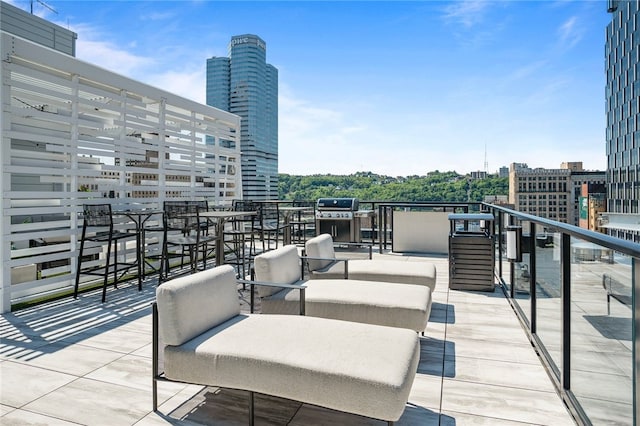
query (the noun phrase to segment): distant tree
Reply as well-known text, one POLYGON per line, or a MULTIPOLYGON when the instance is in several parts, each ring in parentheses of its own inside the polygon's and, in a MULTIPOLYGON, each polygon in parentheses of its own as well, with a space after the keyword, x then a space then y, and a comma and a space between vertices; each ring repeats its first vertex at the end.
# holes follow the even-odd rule
POLYGON ((464 176, 452 171, 448 172, 441 172, 436 170, 424 176, 393 177, 380 175, 369 172, 360 172, 350 175, 319 175, 301 176, 285 174, 279 174, 279 195, 281 199, 306 200, 314 200, 325 197, 355 197, 361 200, 373 201, 438 202, 464 202, 468 200, 472 202, 480 202, 488 195, 503 195, 508 193, 508 178, 489 177, 485 179, 473 180, 468 176, 464 176))

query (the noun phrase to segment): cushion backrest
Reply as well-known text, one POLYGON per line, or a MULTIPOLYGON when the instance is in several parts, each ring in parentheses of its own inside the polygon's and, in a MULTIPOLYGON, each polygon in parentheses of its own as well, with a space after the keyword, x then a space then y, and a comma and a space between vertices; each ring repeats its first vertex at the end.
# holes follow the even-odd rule
MULTIPOLYGON (((297 249, 295 245, 287 245, 278 249, 266 252, 257 256, 254 261, 255 269, 255 277, 257 281, 261 281, 282 284, 292 284, 300 280, 301 274, 300 260, 297 249)), ((258 292, 261 297, 267 297, 282 290, 276 287, 258 286, 258 292)))
POLYGON ((159 331, 163 342, 168 345, 178 346, 235 316, 241 313, 234 268, 229 265, 225 265, 193 274, 177 278, 162 284, 156 289, 156 298, 159 316, 159 331))
MULTIPOLYGON (((318 236, 310 239, 305 244, 306 255, 313 258, 334 259, 336 258, 332 238, 330 234, 322 234, 318 236)), ((309 271, 315 271, 320 270, 332 264, 334 262, 330 260, 313 260, 309 259, 308 261, 309 271)))

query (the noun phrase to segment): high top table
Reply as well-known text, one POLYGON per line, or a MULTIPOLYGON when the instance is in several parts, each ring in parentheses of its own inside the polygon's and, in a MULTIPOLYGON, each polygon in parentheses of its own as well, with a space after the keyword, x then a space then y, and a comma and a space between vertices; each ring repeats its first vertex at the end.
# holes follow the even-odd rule
POLYGON ((290 224, 291 218, 294 214, 310 209, 309 207, 301 206, 283 206, 278 208, 279 213, 283 216, 283 223, 285 226, 283 236, 283 245, 291 244, 291 228, 290 224))
POLYGON ((216 228, 216 266, 224 264, 224 225, 229 219, 250 216, 254 216, 258 213, 255 211, 241 211, 223 210, 217 211, 207 211, 199 212, 199 217, 213 221, 216 228))
POLYGON ((116 210, 112 211, 112 216, 126 216, 135 224, 136 232, 136 258, 138 274, 139 277, 144 277, 144 267, 143 263, 145 258, 144 248, 146 242, 142 240, 144 223, 145 224, 152 216, 164 214, 162 210, 152 209, 132 209, 128 210, 116 210))

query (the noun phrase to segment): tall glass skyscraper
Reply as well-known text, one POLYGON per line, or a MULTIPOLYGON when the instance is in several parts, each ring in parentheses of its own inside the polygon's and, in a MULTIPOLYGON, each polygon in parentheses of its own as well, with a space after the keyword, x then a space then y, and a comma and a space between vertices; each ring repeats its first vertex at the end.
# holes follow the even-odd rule
POLYGON ((640 242, 640 232, 632 227, 615 225, 615 221, 629 223, 629 215, 640 215, 639 205, 640 201, 640 3, 636 0, 608 0, 608 10, 613 16, 606 30, 606 51, 605 58, 606 80, 606 135, 608 210, 611 223, 607 224, 611 235, 640 242))
POLYGON ((241 123, 241 135, 243 198, 254 200, 277 199, 278 195, 278 70, 266 62, 266 43, 256 35, 246 34, 232 37, 228 47, 229 57, 212 57, 207 60, 206 97, 207 104, 238 115, 242 118, 241 123))

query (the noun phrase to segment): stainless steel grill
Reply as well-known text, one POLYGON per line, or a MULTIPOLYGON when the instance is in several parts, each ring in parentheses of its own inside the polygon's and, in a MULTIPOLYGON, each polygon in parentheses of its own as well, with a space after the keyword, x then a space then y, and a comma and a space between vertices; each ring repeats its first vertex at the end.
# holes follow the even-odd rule
POLYGON ((316 231, 318 235, 327 233, 331 235, 334 241, 339 242, 361 242, 361 218, 367 214, 359 210, 359 201, 355 198, 319 198, 316 204, 316 231))

